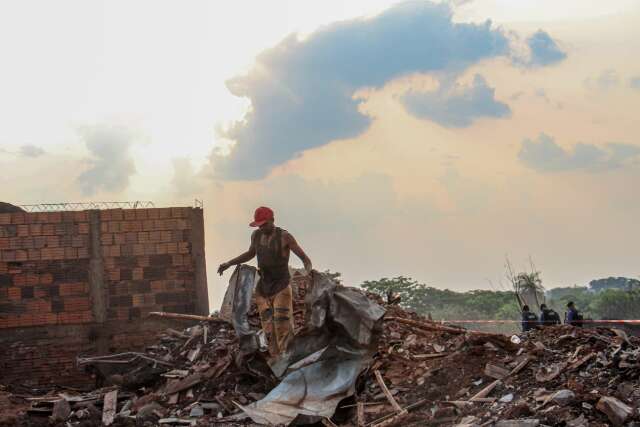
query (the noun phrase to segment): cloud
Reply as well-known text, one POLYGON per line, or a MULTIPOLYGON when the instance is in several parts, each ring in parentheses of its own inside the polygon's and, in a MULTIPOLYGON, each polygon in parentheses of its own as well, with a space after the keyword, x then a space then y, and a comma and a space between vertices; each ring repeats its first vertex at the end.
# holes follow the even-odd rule
POLYGON ((588 89, 605 91, 610 90, 616 87, 620 84, 620 79, 616 71, 612 69, 602 70, 602 73, 595 78, 589 78, 585 81, 585 85, 588 89))
POLYGON ((489 87, 483 76, 476 74, 471 86, 464 86, 457 83, 440 86, 438 90, 431 92, 409 92, 401 98, 406 109, 416 117, 433 120, 443 126, 459 128, 470 126, 474 120, 481 118, 499 118, 508 117, 511 111, 508 105, 496 100, 494 88, 489 87))
POLYGON ((191 196, 200 192, 203 190, 203 186, 200 175, 195 170, 189 158, 176 158, 172 160, 173 168, 173 177, 171 182, 175 194, 185 197, 187 196, 191 196))
POLYGON ((563 61, 567 56, 566 52, 562 51, 554 39, 546 32, 540 29, 526 40, 528 46, 530 51, 530 56, 526 65, 534 67, 551 65, 563 61))
POLYGON ((525 139, 522 143, 518 156, 521 162, 530 168, 540 172, 560 172, 578 170, 590 172, 601 172, 620 168, 626 165, 640 161, 640 147, 630 144, 608 143, 601 147, 593 144, 577 143, 572 150, 567 150, 558 145, 552 137, 541 133, 536 141, 525 139))
POLYGON ((635 76, 637 77, 632 77, 629 81, 629 85, 631 88, 638 89, 640 90, 640 76, 635 76))
POLYGON ((136 170, 133 158, 130 152, 134 139, 134 134, 129 128, 113 125, 86 126, 78 130, 91 156, 87 161, 90 167, 77 178, 77 183, 80 187, 82 194, 89 197, 100 191, 115 192, 123 191, 128 187, 130 177, 135 174, 136 170))
POLYGON ((45 150, 40 147, 34 145, 28 144, 20 147, 20 155, 24 157, 35 158, 39 157, 45 154, 45 150))
POLYGON ((211 159, 216 177, 227 179, 259 179, 267 175, 272 168, 300 155, 303 151, 326 144, 330 141, 355 137, 367 129, 371 119, 357 110, 363 100, 354 98, 354 93, 360 88, 379 88, 395 78, 413 73, 447 72, 457 74, 483 59, 509 54, 509 43, 503 31, 492 28, 490 20, 482 24, 453 23, 450 6, 425 2, 411 2, 394 7, 372 19, 360 19, 336 23, 319 30, 303 40, 291 35, 275 47, 259 55, 253 68, 246 75, 234 78, 227 83, 229 90, 236 96, 249 98, 252 107, 242 121, 236 122, 223 136, 236 142, 228 156, 213 153, 211 159))

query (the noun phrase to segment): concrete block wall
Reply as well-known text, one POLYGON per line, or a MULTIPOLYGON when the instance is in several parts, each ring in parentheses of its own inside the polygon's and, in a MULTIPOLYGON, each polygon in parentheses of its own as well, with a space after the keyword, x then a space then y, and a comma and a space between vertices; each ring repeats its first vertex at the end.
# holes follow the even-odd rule
POLYGON ((209 314, 204 247, 203 209, 176 207, 177 208, 96 210, 76 212, 20 213, 0 214, 0 383, 25 378, 35 382, 79 383, 83 374, 74 368, 75 356, 80 353, 93 354, 140 349, 155 339, 154 331, 166 327, 166 323, 145 316, 151 311, 167 311, 185 313, 209 314), (65 373, 62 378, 51 372, 65 373))

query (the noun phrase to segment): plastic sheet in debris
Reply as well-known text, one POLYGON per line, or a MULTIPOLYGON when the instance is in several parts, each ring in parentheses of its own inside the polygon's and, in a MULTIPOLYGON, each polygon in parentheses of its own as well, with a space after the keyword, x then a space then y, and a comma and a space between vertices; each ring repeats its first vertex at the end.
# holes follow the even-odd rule
POLYGON ((312 290, 307 295, 305 302, 309 308, 306 331, 292 339, 287 349, 271 366, 276 375, 283 378, 280 384, 261 400, 240 408, 256 423, 275 425, 280 424, 291 424, 298 416, 315 417, 331 417, 340 401, 354 393, 357 377, 368 364, 377 345, 384 309, 369 299, 359 290, 338 285, 326 275, 314 272, 312 290))
POLYGON ((264 340, 264 334, 257 334, 255 330, 252 330, 248 320, 248 316, 251 306, 252 295, 255 285, 257 273, 257 269, 251 266, 245 265, 239 265, 234 271, 230 279, 220 312, 220 318, 231 322, 238 337, 240 348, 243 353, 249 354, 264 348, 266 349, 266 343, 264 340))

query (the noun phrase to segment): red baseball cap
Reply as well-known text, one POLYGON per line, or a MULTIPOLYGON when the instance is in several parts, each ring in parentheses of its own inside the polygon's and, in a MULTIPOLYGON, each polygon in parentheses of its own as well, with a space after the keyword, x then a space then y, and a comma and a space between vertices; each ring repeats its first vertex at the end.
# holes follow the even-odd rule
POLYGON ((274 219, 274 212, 270 208, 266 207, 260 207, 255 210, 254 217, 254 221, 249 224, 252 227, 259 227, 269 221, 274 219))

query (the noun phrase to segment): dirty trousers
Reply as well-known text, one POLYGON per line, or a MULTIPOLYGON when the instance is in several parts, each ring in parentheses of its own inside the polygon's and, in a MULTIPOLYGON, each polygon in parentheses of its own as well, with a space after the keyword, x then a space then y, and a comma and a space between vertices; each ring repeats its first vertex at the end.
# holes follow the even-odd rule
POLYGON ((257 303, 262 328, 267 338, 268 342, 269 352, 272 357, 281 353, 286 347, 289 341, 293 337, 294 331, 292 299, 292 289, 290 284, 284 289, 271 297, 265 297, 256 293, 256 305, 257 303))

